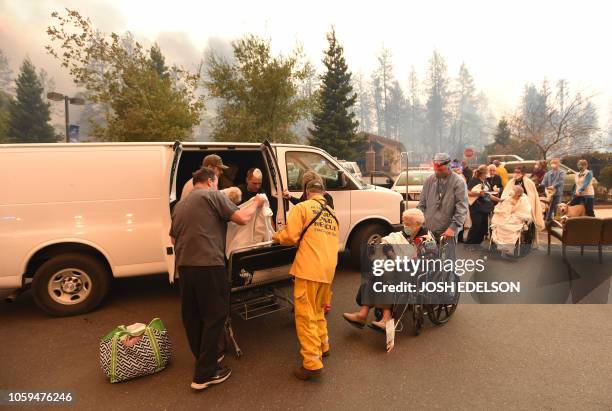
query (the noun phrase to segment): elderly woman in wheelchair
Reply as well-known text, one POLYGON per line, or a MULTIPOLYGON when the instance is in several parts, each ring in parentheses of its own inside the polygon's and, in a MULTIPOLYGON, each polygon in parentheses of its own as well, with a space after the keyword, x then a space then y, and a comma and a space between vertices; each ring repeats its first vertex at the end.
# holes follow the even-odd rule
MULTIPOLYGON (((407 209, 402 216, 402 222, 404 227, 401 232, 393 232, 381 239, 382 251, 386 258, 393 259, 406 256, 410 258, 428 258, 429 255, 436 256, 438 252, 437 244, 432 234, 425 226, 425 218, 423 213, 417 209, 407 209)), ((368 315, 372 307, 362 303, 362 296, 365 292, 364 287, 368 287, 367 282, 360 286, 355 300, 360 307, 359 311, 343 314, 344 319, 352 325, 361 329, 366 325, 368 315)), ((393 340, 388 333, 394 333, 392 305, 381 305, 376 307, 383 310, 382 318, 378 321, 374 321, 369 325, 373 328, 387 332, 387 351, 391 351, 393 345, 388 343, 393 340)))
POLYGON ((504 257, 514 257, 517 244, 520 246, 522 237, 529 229, 533 222, 531 205, 523 189, 520 185, 515 185, 511 196, 506 197, 502 202, 495 207, 491 223, 491 245, 494 244, 496 249, 501 252, 504 257))

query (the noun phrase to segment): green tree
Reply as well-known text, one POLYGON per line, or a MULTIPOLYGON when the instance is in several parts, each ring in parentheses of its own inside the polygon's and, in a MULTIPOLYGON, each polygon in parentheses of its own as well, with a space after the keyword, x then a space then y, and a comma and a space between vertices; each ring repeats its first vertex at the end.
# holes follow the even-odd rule
POLYGON ((151 47, 149 55, 151 67, 157 72, 160 77, 164 78, 168 76, 168 68, 165 64, 165 59, 157 42, 153 47, 151 47))
POLYGON ((309 129, 310 135, 309 144, 322 148, 338 158, 353 160, 359 156, 360 141, 356 134, 358 123, 355 119, 355 114, 352 109, 356 101, 356 97, 351 84, 351 73, 348 69, 343 53, 343 48, 336 38, 335 30, 333 28, 327 35, 329 46, 324 55, 323 61, 326 71, 321 77, 321 86, 317 98, 317 104, 313 119, 313 127, 309 129))
POLYGON ((10 114, 11 96, 7 93, 0 90, 0 144, 5 143, 9 143, 8 132, 9 126, 10 114))
POLYGON ((2 50, 0 50, 0 90, 9 93, 12 82, 12 71, 10 67, 8 59, 2 50))
POLYGON ((601 170, 599 179, 601 184, 607 188, 609 189, 612 188, 612 165, 608 165, 601 170))
POLYGON ((43 88, 39 79, 36 73, 36 69, 29 59, 26 59, 21 66, 19 75, 15 82, 16 86, 16 97, 11 102, 9 110, 10 116, 8 130, 8 135, 11 142, 20 143, 48 143, 57 141, 57 137, 50 123, 50 115, 49 104, 43 98, 43 88))
POLYGON ((509 144, 511 135, 511 132, 508 121, 503 117, 498 123, 497 128, 494 135, 494 143, 500 145, 505 146, 509 144))
POLYGON ((192 129, 200 122, 200 113, 203 107, 203 97, 196 92, 200 76, 174 66, 168 70, 159 46, 155 45, 148 50, 134 40, 130 33, 123 36, 113 33, 108 36, 94 29, 89 19, 84 18, 76 11, 67 9, 67 14, 61 17, 57 12, 51 13, 57 24, 48 28, 47 32, 52 43, 46 46, 47 51, 61 61, 63 66, 68 68, 75 82, 86 89, 86 94, 91 103, 99 103, 109 108, 105 113, 105 122, 94 125, 91 133, 100 139, 108 141, 161 141, 188 140, 192 138, 192 129), (97 68, 104 67, 104 71, 97 68))
POLYGON ((204 84, 211 96, 219 100, 217 115, 213 125, 212 138, 217 141, 245 141, 260 142, 266 139, 276 142, 295 142, 298 138, 291 129, 299 120, 306 118, 312 106, 311 98, 299 92, 299 84, 307 79, 313 69, 303 61, 300 50, 296 50, 289 56, 272 56, 270 41, 249 34, 242 39, 232 42, 233 58, 232 62, 214 53, 209 54, 207 61, 207 79, 204 84))

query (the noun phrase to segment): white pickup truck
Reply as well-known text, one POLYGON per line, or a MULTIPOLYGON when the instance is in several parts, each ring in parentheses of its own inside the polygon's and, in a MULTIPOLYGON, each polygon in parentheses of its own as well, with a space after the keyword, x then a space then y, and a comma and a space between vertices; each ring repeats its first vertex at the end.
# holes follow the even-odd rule
MULTIPOLYGON (((54 315, 70 315, 91 311, 105 298, 113 278, 169 272, 171 282, 174 278, 174 251, 168 235, 172 208, 179 198, 182 186, 200 166, 204 156, 215 153, 230 167, 223 175, 221 186, 243 184, 248 168, 259 167, 264 173, 263 188, 269 197, 277 228, 283 225, 290 205, 281 195, 286 188, 295 196, 301 195, 301 177, 306 170, 315 169, 322 175, 333 200, 340 224, 340 250, 349 249, 352 260, 358 260, 362 244, 387 233, 400 223, 402 195, 379 187, 365 186, 347 172, 325 151, 307 145, 239 143, 177 142, 173 143, 109 143, 0 145, 0 175, 2 179, 0 195, 0 289, 20 289, 31 286, 35 302, 45 311, 54 315)), ((233 253, 228 262, 230 280, 234 289, 245 286, 239 280, 249 271, 251 286, 288 277, 287 267, 295 253, 295 249, 272 244, 258 244, 245 251, 233 253)))

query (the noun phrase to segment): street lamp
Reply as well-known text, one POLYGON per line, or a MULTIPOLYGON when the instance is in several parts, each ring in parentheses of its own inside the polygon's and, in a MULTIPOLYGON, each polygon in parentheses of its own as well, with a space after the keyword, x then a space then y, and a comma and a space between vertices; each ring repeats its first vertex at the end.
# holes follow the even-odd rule
POLYGON ((409 183, 408 177, 409 171, 409 165, 410 157, 413 152, 414 151, 407 151, 405 152, 401 152, 400 155, 400 165, 401 163, 401 157, 405 155, 406 159, 405 179, 405 183, 406 199, 405 197, 406 205, 406 209, 408 208, 409 192, 409 187, 408 183, 409 183))
POLYGON ((81 98, 77 97, 69 97, 60 93, 54 92, 50 92, 46 94, 48 99, 54 101, 65 101, 65 142, 68 143, 69 141, 69 104, 78 105, 85 105, 85 100, 81 98))

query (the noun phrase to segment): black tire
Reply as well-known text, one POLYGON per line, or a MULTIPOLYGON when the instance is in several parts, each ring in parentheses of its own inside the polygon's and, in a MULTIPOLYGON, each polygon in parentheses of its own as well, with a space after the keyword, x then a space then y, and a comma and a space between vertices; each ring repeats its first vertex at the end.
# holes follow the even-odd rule
POLYGON ((453 315, 457 308, 458 304, 432 304, 426 306, 427 313, 429 318, 432 323, 436 325, 440 325, 445 323, 449 321, 450 317, 453 315))
POLYGON ((73 253, 68 253, 53 257, 40 266, 36 271, 32 284, 32 288, 34 300, 39 307, 48 314, 55 316, 68 316, 80 314, 91 311, 97 307, 107 295, 110 287, 111 276, 104 265, 96 258, 85 254, 73 253), (65 281, 70 282, 69 286, 75 287, 83 292, 76 293, 64 292, 60 290, 53 291, 49 289, 50 283, 55 277, 57 286, 65 281), (80 282, 81 286, 73 285, 80 282), (62 303, 59 299, 67 302, 62 303), (61 277, 65 280, 60 281, 61 277))
POLYGON ((361 247, 376 238, 379 238, 385 236, 391 232, 385 225, 373 223, 375 224, 370 224, 360 227, 351 240, 350 247, 350 261, 353 267, 359 268, 361 260, 361 247))

